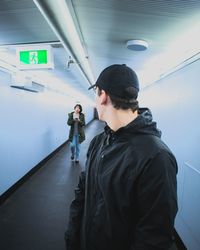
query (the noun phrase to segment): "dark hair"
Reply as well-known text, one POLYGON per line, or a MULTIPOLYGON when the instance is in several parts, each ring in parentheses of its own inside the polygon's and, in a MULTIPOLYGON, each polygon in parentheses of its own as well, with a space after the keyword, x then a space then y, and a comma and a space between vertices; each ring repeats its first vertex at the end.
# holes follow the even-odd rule
POLYGON ((74 111, 76 107, 79 107, 80 111, 81 114, 82 110, 82 106, 80 104, 76 104, 74 107, 74 111))
MULTIPOLYGON (((133 112, 139 109, 139 104, 137 100, 138 91, 137 89, 133 87, 130 87, 126 89, 127 95, 132 96, 132 98, 126 98, 118 97, 118 96, 107 93, 109 96, 111 100, 113 107, 117 109, 122 109, 124 110, 131 109, 133 112)), ((102 89, 98 87, 98 95, 100 95, 102 89)))

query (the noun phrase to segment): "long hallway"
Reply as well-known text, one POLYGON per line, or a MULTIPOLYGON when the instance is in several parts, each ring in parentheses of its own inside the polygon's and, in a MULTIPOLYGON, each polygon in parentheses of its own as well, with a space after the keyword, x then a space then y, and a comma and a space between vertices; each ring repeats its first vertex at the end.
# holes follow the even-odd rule
POLYGON ((69 206, 74 195, 74 189, 77 183, 79 174, 82 169, 84 169, 86 154, 89 143, 94 136, 102 131, 104 123, 95 120, 88 125, 85 130, 86 134, 86 139, 81 146, 81 156, 79 165, 70 160, 70 153, 69 142, 57 153, 40 169, 32 176, 6 200, 4 204, 0 208, 0 250, 65 250, 64 237, 64 233, 66 228, 69 206))

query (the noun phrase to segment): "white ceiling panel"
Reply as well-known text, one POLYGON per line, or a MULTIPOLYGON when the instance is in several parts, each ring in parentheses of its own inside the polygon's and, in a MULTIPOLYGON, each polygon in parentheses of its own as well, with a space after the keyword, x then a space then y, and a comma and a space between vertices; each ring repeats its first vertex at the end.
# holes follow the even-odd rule
MULTIPOLYGON (((87 54, 95 79, 102 69, 111 64, 118 63, 125 63, 133 68, 138 72, 142 71, 146 65, 151 66, 152 59, 166 52, 177 38, 187 31, 191 29, 200 22, 200 0, 189 1, 175 0, 171 1, 161 0, 96 0, 57 0, 56 3, 65 2, 69 7, 83 46, 86 50, 86 56, 87 54), (141 39, 147 41, 149 45, 149 49, 145 51, 131 51, 126 48, 126 42, 132 39, 141 39)), ((8 44, 41 43, 59 41, 58 37, 50 27, 41 13, 32 0, 0 0, 0 46, 8 44)), ((66 80, 76 88, 87 90, 88 83, 80 77, 76 64, 71 64, 69 70, 66 66, 70 55, 66 52, 62 46, 54 46, 55 62, 55 68, 54 73, 66 80)), ((178 51, 179 45, 187 47, 189 45, 184 40, 176 46, 178 51)), ((193 41, 200 36, 200 32, 196 32, 193 41)), ((46 0, 47 4, 55 0, 46 0)), ((157 66, 161 67, 159 60, 157 66)), ((172 57, 168 59, 173 61, 172 57)))
POLYGON ((124 0, 108 0, 104 1, 100 0, 73 0, 71 3, 80 27, 84 41, 96 75, 105 67, 112 63, 126 63, 132 66, 136 71, 141 69, 144 63, 157 54, 161 53, 166 50, 168 46, 178 34, 182 32, 184 28, 188 28, 193 24, 194 19, 200 17, 200 1, 152 1, 148 0, 144 1, 124 0), (126 49, 126 42, 132 39, 141 39, 146 40, 149 44, 149 50, 142 52, 134 52, 126 49))

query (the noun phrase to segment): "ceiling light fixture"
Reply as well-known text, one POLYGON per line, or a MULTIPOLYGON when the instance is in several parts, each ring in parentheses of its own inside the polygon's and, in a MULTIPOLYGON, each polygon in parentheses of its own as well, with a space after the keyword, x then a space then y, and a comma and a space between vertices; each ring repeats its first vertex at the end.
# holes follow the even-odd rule
POLYGON ((146 41, 138 39, 136 40, 135 38, 134 40, 130 40, 126 42, 128 43, 126 44, 128 49, 130 50, 137 51, 143 51, 147 49, 148 47, 148 43, 146 41))
POLYGON ((40 0, 33 0, 36 5, 40 11, 47 21, 50 26, 57 36, 62 43, 64 47, 68 52, 71 56, 73 61, 77 62, 78 67, 85 77, 90 84, 93 84, 95 80, 89 63, 88 56, 85 51, 78 33, 72 16, 66 0, 61 0, 57 1, 51 0, 46 1, 40 0))

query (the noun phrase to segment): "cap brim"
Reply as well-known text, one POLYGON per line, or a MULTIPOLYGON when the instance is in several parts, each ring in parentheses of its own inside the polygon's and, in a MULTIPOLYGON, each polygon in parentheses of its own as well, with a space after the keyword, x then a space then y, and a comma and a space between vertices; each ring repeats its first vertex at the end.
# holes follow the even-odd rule
POLYGON ((91 86, 87 89, 89 90, 97 86, 95 85, 97 84, 95 84, 91 86))

